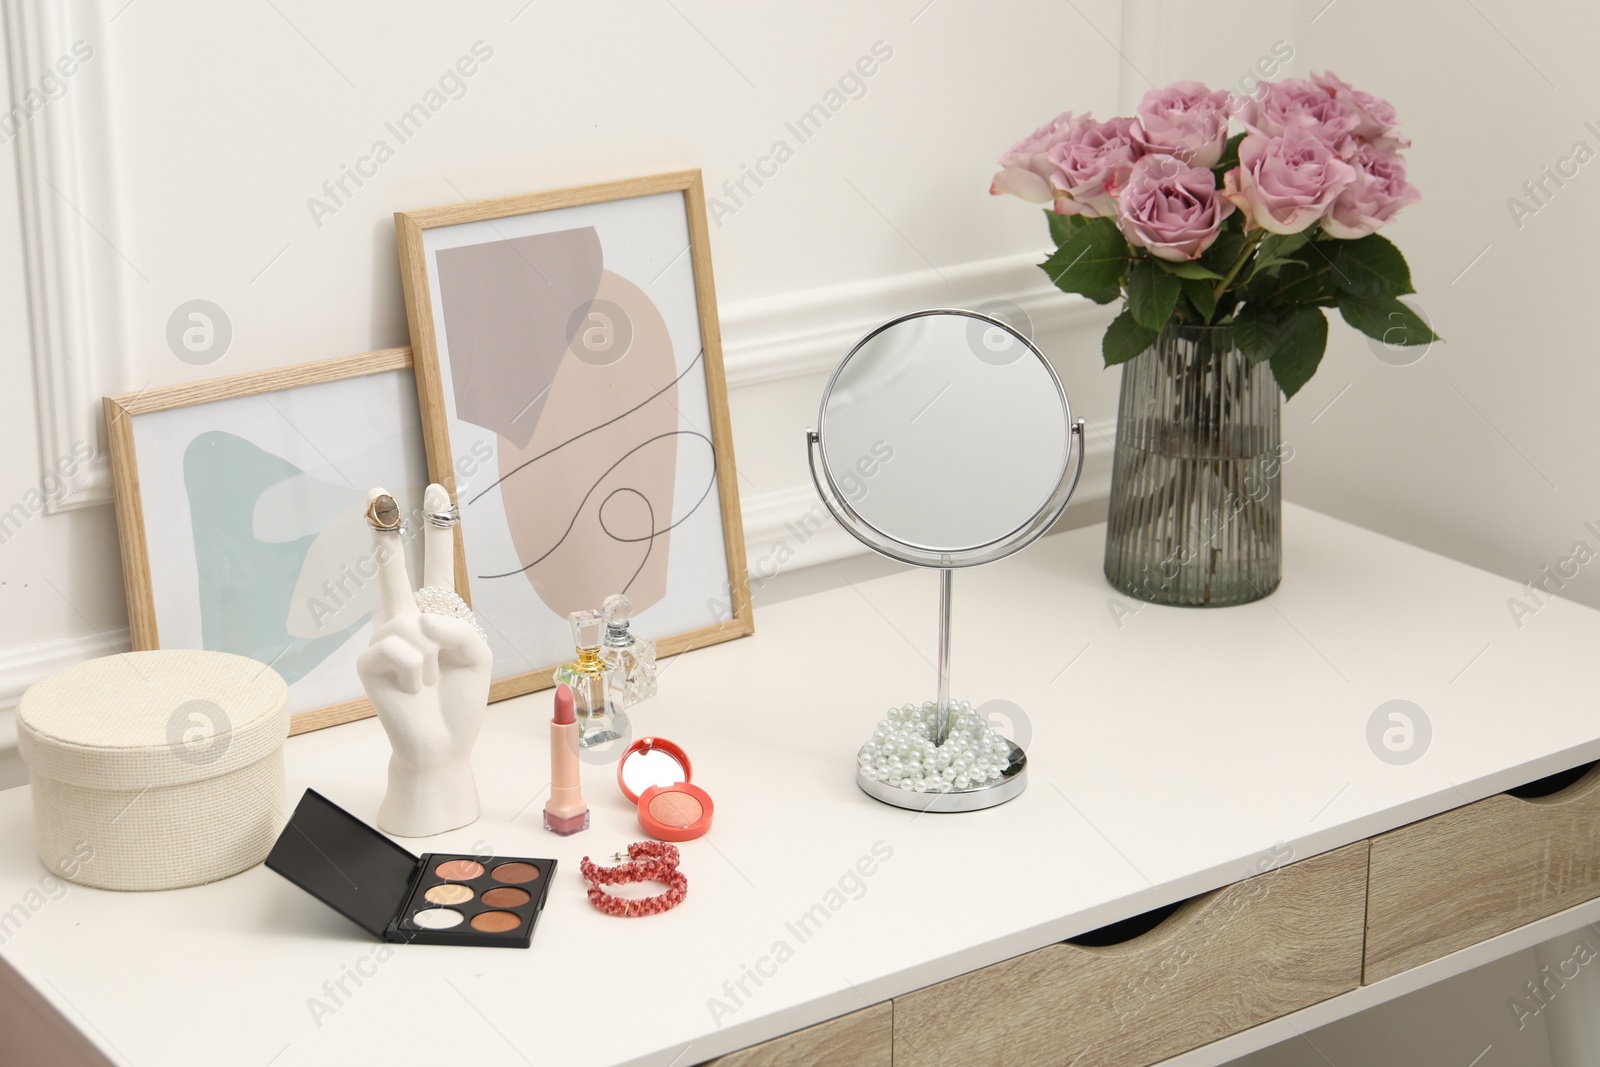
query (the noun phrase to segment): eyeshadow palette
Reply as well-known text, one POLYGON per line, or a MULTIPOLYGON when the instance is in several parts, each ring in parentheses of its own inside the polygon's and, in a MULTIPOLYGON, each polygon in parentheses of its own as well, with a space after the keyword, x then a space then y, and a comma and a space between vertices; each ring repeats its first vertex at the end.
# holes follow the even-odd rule
POLYGON ((384 941, 467 946, 528 947, 556 867, 556 860, 431 853, 415 856, 316 792, 308 788, 264 864, 384 941))

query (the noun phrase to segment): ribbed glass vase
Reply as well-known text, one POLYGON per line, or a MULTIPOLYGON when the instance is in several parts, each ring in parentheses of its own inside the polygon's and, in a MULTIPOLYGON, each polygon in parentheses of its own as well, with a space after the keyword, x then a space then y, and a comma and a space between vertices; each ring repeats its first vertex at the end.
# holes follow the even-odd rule
POLYGON ((1186 606, 1228 606, 1263 598, 1278 586, 1281 574, 1281 467, 1280 390, 1266 361, 1252 366, 1236 345, 1232 327, 1168 325, 1150 348, 1123 366, 1105 557, 1106 577, 1118 591, 1148 602, 1186 606))

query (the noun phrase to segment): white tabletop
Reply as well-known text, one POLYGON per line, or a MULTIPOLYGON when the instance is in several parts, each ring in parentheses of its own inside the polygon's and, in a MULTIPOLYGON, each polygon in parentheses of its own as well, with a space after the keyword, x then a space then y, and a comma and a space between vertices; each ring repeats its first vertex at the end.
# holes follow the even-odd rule
MULTIPOLYGON (((419 1063, 691 1064, 1239 879, 1273 856, 1304 858, 1600 756, 1592 664, 1600 642, 1600 613, 1554 600, 1517 626, 1506 604, 1515 583, 1299 508, 1286 507, 1284 584, 1268 601, 1220 611, 1142 607, 1112 594, 1101 573, 1102 526, 1049 537, 1015 558, 955 576, 954 693, 975 703, 1002 697, 1026 709, 1030 785, 1018 800, 986 812, 925 816, 873 802, 853 785, 854 753, 888 705, 932 697, 937 576, 920 570, 803 597, 760 611, 754 637, 692 652, 664 665, 660 696, 635 710, 635 729, 681 742, 717 806, 712 833, 681 848, 690 890, 685 904, 664 916, 622 921, 590 909, 576 866, 642 837, 610 767, 584 768, 593 828, 568 839, 540 829, 547 775, 548 692, 494 705, 475 757, 485 815, 473 827, 405 845, 411 850, 557 857, 561 866, 530 950, 384 946, 264 867, 212 885, 168 893, 122 894, 77 887, 36 909, 0 948, 1 955, 114 1059, 136 1065, 419 1063), (1380 761, 1366 741, 1372 711, 1392 698, 1415 702, 1434 731, 1426 756, 1406 766, 1380 761), (828 917, 802 932, 797 920, 819 904, 828 917)), ((310 785, 369 821, 381 799, 388 745, 371 719, 291 739, 286 747, 290 797, 310 785)), ((38 888, 45 871, 33 854, 29 793, 0 792, 0 909, 38 888)))

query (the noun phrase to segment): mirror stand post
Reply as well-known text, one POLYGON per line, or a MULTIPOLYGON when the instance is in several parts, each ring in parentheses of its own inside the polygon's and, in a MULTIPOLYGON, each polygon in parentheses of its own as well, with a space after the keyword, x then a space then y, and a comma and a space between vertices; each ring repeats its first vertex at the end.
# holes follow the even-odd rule
POLYGON ((943 744, 949 733, 951 650, 952 590, 954 571, 950 568, 942 568, 940 572, 940 599, 938 645, 938 684, 933 739, 935 744, 943 744))

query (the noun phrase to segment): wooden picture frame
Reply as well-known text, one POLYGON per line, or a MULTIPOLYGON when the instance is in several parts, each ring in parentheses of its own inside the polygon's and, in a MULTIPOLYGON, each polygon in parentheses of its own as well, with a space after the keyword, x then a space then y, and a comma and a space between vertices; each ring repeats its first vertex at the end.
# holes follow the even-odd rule
POLYGON ((549 687, 555 667, 573 656, 567 613, 597 607, 607 593, 627 592, 640 611, 633 632, 656 641, 658 657, 750 634, 753 628, 702 182, 697 170, 395 213, 396 229, 430 477, 447 488, 462 514, 457 536, 457 589, 484 625, 497 654, 491 701, 549 687), (712 551, 711 514, 719 520, 720 552, 712 551), (670 438, 674 450, 669 480, 662 454, 670 438))
MULTIPOLYGON (((419 511, 427 477, 409 348, 392 349, 104 397, 103 405, 133 649, 202 648, 248 655, 278 669, 290 686, 292 735, 374 715, 353 666, 381 615, 371 551, 370 531, 362 518, 370 486, 384 485, 410 514, 419 511)), ((406 549, 410 557, 421 554, 420 523, 413 521, 406 549)), ((407 559, 412 573, 420 573, 418 557, 407 559)))

